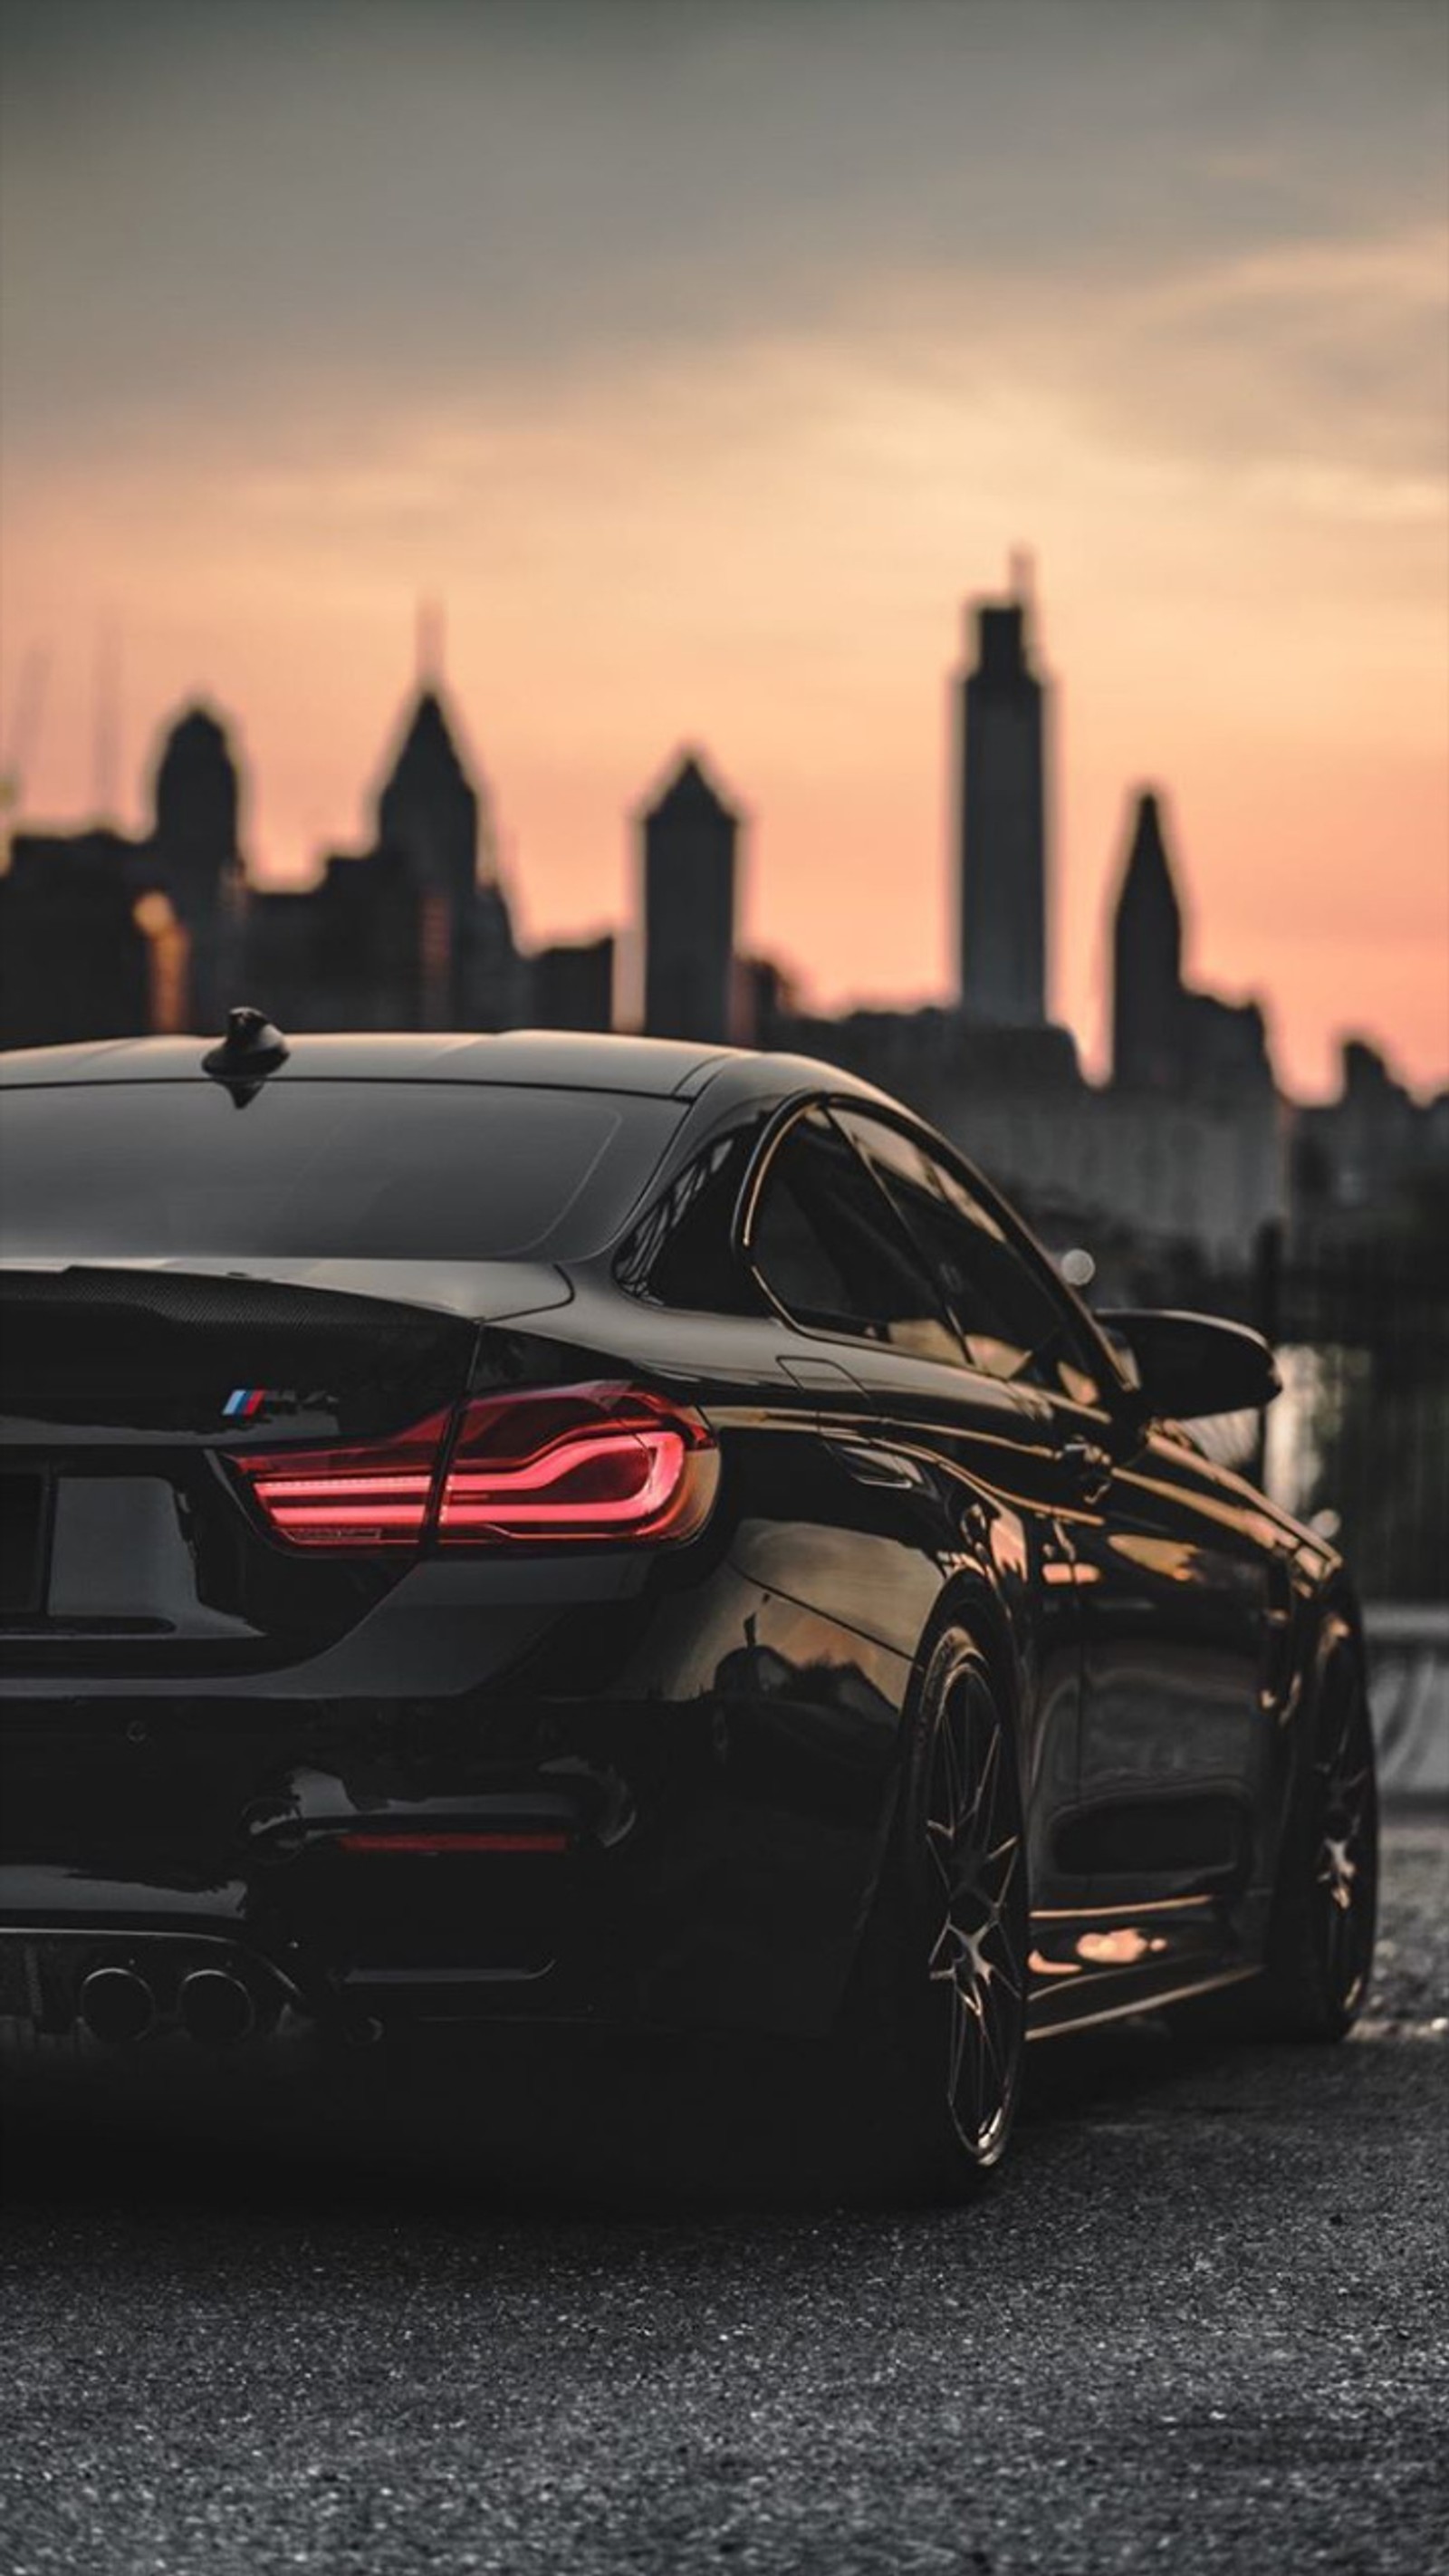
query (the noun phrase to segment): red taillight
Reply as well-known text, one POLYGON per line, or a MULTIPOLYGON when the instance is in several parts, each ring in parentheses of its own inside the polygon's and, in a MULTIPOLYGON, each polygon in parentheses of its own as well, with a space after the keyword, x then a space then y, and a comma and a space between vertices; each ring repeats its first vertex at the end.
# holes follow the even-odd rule
POLYGON ((641 1391, 613 1388, 579 1388, 541 1395, 481 1399, 466 1406, 445 1479, 438 1522, 438 1540, 445 1545, 504 1540, 634 1540, 684 1537, 700 1525, 712 1499, 716 1466, 713 1440, 699 1419, 641 1391))
POLYGON ((445 1411, 389 1440, 361 1446, 236 1455, 232 1462, 245 1478, 273 1531, 294 1545, 336 1549, 367 1549, 416 1545, 424 1534, 452 1417, 445 1411))
POLYGON ((291 1544, 349 1551, 416 1545, 428 1536, 446 1548, 518 1544, 665 1542, 692 1536, 709 1514, 719 1470, 714 1440, 700 1417, 645 1391, 612 1386, 589 1386, 476 1399, 456 1417, 438 1416, 391 1441, 362 1447, 235 1457, 271 1527, 291 1544))

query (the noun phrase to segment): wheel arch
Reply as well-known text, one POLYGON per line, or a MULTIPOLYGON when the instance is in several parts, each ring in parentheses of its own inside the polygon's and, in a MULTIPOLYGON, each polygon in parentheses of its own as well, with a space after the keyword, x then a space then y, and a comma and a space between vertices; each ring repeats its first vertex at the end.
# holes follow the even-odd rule
POLYGON ((1345 1567, 1336 1563, 1306 1604, 1299 1652, 1288 1759, 1284 1764, 1272 1827, 1271 1869, 1276 1877, 1305 1765, 1311 1758, 1324 1675, 1335 1656, 1346 1653, 1353 1661, 1366 1701, 1369 1693, 1369 1655, 1360 1604, 1345 1567))
POLYGON ((922 1633, 914 1659, 903 1719, 903 1738, 916 1713, 929 1664, 941 1638, 953 1628, 964 1631, 979 1648, 1009 1724, 1018 1767, 1022 1764, 1026 1694, 1022 1664, 1007 1606, 979 1568, 954 1575, 943 1588, 922 1633))

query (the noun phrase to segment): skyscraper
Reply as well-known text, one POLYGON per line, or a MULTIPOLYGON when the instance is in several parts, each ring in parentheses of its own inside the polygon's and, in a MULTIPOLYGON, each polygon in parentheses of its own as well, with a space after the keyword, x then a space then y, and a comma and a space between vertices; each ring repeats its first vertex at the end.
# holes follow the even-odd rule
POLYGON ((1024 601, 1018 594, 1006 601, 975 603, 976 664, 956 685, 959 873, 960 877, 961 1001, 966 1017, 981 1026, 1040 1028, 1046 1020, 1047 869, 1044 686, 1030 664, 1024 601))
POLYGON ((1181 969, 1182 917, 1163 834, 1158 794, 1146 789, 1138 795, 1113 923, 1112 1072, 1118 1087, 1144 1089, 1175 1086, 1182 1080, 1186 1013, 1181 969))
POLYGON ((648 1034, 711 1043, 729 1042, 733 1032, 736 865, 739 818, 711 784, 696 754, 684 754, 659 799, 642 814, 645 971, 645 1027, 648 1034))
POLYGON ((1165 843, 1161 798, 1149 789, 1138 794, 1113 922, 1113 1082, 1120 1090, 1169 1090, 1207 1100, 1254 1094, 1266 1114, 1272 1111, 1274 1080, 1263 1008, 1254 1000, 1234 1001, 1187 986, 1182 972, 1183 918, 1172 862, 1165 843))
POLYGON ((153 848, 157 865, 178 908, 205 907, 216 902, 225 873, 238 864, 238 774, 224 726, 205 708, 196 704, 185 711, 167 732, 155 774, 153 848))
POLYGON ((205 706, 188 707, 166 733, 154 777, 154 825, 148 856, 136 872, 149 888, 166 896, 181 935, 184 964, 178 971, 184 991, 180 1007, 181 1024, 204 1028, 215 1025, 228 997, 225 988, 235 972, 239 915, 244 892, 239 841, 240 792, 237 765, 225 726, 205 706))
POLYGON ((464 765, 437 688, 425 685, 416 699, 400 749, 377 801, 377 849, 401 860, 416 897, 420 1025, 432 1027, 494 1027, 511 1025, 514 1016, 517 958, 506 896, 498 878, 491 804, 486 785, 476 785, 464 765))
POLYGON ((377 800, 378 843, 405 856, 418 883, 452 902, 465 901, 472 893, 478 875, 479 799, 465 770, 439 697, 431 687, 417 697, 397 758, 377 800))

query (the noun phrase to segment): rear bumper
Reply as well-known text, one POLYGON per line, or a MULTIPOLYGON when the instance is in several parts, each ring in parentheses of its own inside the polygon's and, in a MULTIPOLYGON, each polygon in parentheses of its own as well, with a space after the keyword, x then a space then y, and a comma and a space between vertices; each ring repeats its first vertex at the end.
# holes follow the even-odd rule
MULTIPOLYGON (((903 1664, 808 1611, 770 1599, 723 1564, 690 1594, 493 1619, 459 1567, 436 1626, 399 1586, 392 1652, 370 1658, 372 1692, 330 1696, 320 1670, 169 1684, 124 1677, 8 1682, 0 1705, 5 1851, 0 1867, 0 2013, 57 2033, 75 2026, 84 1978, 101 1964, 128 1965, 154 1992, 157 2029, 179 2026, 181 1982, 200 1959, 224 1963, 248 1985, 262 2026, 286 2011, 323 2027, 484 2019, 598 2023, 667 2030, 738 2027, 802 2034, 826 2029, 837 2008, 872 1891, 892 1805, 903 1664), (468 1655, 468 1686, 437 1697, 438 1664, 468 1655), (432 1643, 414 1658, 405 1647, 428 1627, 432 1643), (596 1688, 570 1688, 593 1663, 596 1688)), ((349 1649, 349 1681, 366 1669, 349 1649)))

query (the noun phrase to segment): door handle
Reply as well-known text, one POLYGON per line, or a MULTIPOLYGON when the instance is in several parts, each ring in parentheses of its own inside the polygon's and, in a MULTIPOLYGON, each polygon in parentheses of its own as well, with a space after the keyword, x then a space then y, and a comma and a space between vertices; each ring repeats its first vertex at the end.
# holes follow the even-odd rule
POLYGON ((1061 1445, 1060 1457, 1074 1495, 1084 1503, 1091 1504, 1101 1499, 1110 1484, 1113 1466, 1111 1454, 1104 1448, 1086 1438, 1070 1438, 1061 1445))

